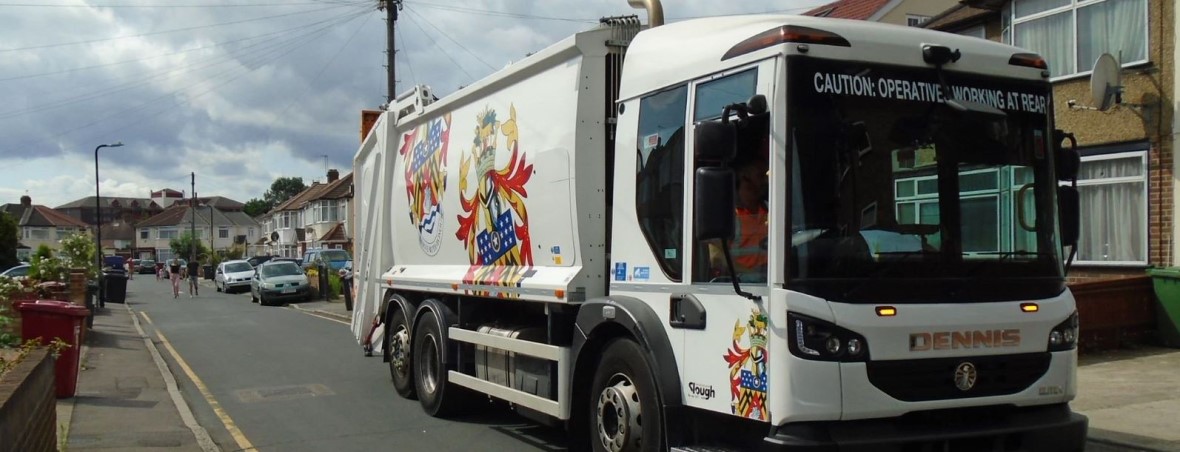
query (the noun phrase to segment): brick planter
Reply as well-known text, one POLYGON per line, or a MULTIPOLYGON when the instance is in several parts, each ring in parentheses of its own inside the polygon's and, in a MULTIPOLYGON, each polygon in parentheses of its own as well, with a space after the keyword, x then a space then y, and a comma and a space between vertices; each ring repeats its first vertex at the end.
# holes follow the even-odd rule
POLYGON ((54 360, 46 348, 35 349, 9 372, 0 377, 0 451, 57 451, 55 382, 54 371, 54 360))

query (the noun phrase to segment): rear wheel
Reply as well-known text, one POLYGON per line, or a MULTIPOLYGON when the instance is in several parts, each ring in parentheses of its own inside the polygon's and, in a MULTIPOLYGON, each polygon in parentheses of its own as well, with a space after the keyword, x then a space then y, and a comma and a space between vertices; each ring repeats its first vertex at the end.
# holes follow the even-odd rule
POLYGON ((662 414, 656 394, 653 375, 644 358, 641 348, 633 340, 617 339, 606 346, 598 364, 589 396, 589 419, 590 441, 595 452, 660 451, 662 440, 662 414))
MULTIPOLYGON (((440 417, 455 413, 464 397, 469 394, 466 389, 448 382, 448 366, 444 364, 443 355, 446 351, 446 341, 441 329, 450 325, 442 325, 435 313, 429 309, 419 320, 415 329, 412 343, 413 357, 413 370, 415 377, 415 390, 421 405, 426 413, 432 416, 440 417)), ((449 360, 452 365, 455 360, 449 360)))
POLYGON ((396 390, 400 396, 411 399, 415 397, 415 384, 413 376, 413 362, 411 358, 411 351, 410 340, 411 334, 405 313, 402 309, 396 309, 390 317, 388 329, 386 336, 386 349, 389 353, 389 366, 391 377, 396 390))

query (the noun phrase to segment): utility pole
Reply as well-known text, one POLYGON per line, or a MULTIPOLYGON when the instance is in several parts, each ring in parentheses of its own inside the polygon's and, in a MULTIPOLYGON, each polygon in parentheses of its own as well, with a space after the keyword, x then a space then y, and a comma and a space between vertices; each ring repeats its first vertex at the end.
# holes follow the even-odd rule
POLYGON ((398 18, 398 13, 403 7, 402 0, 378 0, 378 10, 384 10, 387 15, 386 19, 387 23, 387 56, 388 60, 387 69, 387 105, 392 103, 396 96, 396 84, 395 56, 396 52, 395 41, 395 25, 398 18))

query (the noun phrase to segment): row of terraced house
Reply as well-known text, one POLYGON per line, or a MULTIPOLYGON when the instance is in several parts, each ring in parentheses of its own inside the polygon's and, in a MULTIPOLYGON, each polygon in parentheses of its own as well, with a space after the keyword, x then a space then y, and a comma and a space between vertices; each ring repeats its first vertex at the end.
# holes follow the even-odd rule
POLYGON ((337 170, 328 171, 327 182, 317 182, 265 214, 252 218, 243 211, 244 203, 221 196, 191 198, 181 191, 166 189, 151 192, 149 197, 85 197, 55 208, 34 204, 30 196, 23 196, 19 203, 0 204, 0 211, 9 214, 19 224, 17 258, 26 262, 40 245, 56 250, 61 239, 75 233, 93 233, 96 224, 101 224, 103 255, 121 255, 130 258, 164 260, 172 257, 171 240, 190 232, 208 248, 219 252, 237 248, 245 255, 271 255, 295 257, 312 248, 334 248, 351 250, 351 238, 345 220, 350 217, 351 174, 341 178, 337 170))

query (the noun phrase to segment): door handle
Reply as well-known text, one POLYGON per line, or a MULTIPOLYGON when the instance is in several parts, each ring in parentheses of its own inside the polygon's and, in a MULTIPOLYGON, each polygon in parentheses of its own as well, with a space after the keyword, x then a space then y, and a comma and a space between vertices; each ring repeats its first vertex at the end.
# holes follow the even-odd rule
POLYGON ((672 328, 691 329, 696 329, 701 330, 706 328, 707 320, 707 313, 702 303, 693 294, 675 294, 670 297, 670 309, 669 324, 672 328))

